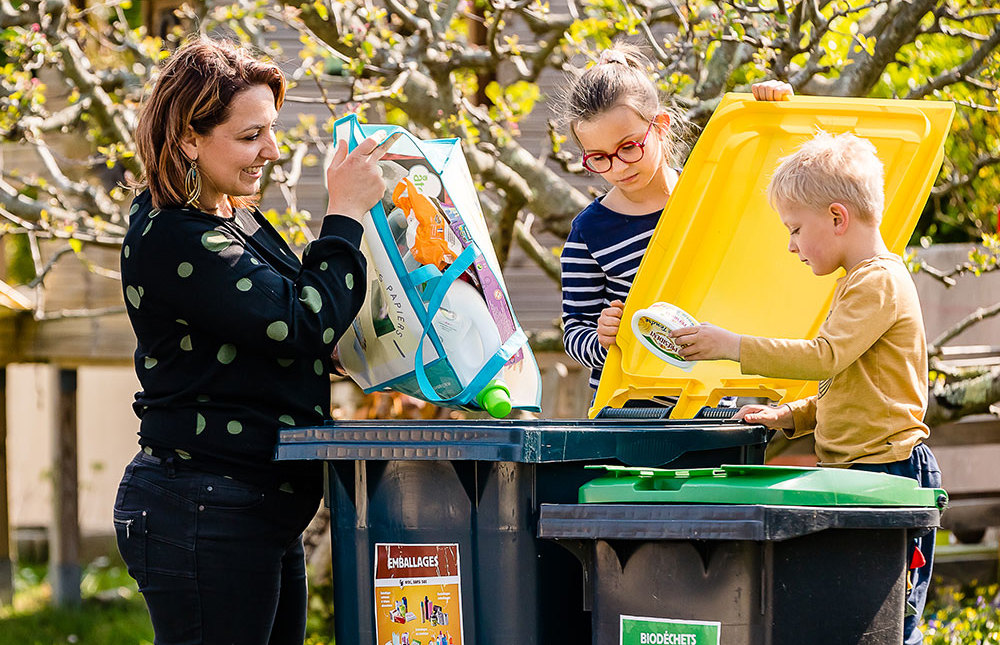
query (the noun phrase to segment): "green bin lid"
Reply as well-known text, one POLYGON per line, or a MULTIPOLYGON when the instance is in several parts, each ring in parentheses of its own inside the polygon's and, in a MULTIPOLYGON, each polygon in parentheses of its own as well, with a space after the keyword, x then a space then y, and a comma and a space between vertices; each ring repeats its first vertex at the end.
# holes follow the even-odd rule
POLYGON ((880 506, 945 507, 948 495, 943 489, 921 488, 915 480, 905 477, 841 468, 813 468, 776 466, 724 465, 718 468, 679 470, 609 466, 589 466, 607 471, 605 475, 582 486, 579 492, 580 503, 673 503, 696 504, 744 504, 790 506, 880 506))

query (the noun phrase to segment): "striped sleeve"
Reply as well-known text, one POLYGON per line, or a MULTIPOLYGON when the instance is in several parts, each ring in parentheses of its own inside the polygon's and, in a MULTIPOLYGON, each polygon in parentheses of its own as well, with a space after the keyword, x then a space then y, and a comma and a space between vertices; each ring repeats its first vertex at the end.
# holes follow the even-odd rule
POLYGON ((573 228, 563 248, 561 259, 562 308, 563 338, 566 351, 569 356, 583 365, 593 369, 600 369, 604 364, 607 351, 598 343, 597 322, 601 312, 608 304, 606 289, 607 283, 605 275, 576 228, 573 228))

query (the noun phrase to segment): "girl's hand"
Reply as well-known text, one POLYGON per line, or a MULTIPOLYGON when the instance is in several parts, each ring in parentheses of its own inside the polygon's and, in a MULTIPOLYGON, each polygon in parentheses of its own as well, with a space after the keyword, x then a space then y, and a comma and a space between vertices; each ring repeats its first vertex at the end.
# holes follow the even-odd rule
POLYGON ((732 419, 753 423, 761 424, 772 429, 794 429, 794 422, 790 407, 786 405, 775 407, 756 404, 743 405, 732 419))
POLYGON ((794 95, 793 88, 788 83, 777 80, 771 80, 751 85, 751 91, 755 99, 759 101, 778 101, 787 100, 794 95))
POLYGON ((601 346, 607 349, 615 343, 616 337, 619 329, 624 308, 624 303, 619 300, 614 300, 607 308, 603 309, 599 317, 597 328, 598 340, 601 346))
POLYGON ((707 323, 702 323, 696 326, 677 329, 671 332, 670 336, 676 344, 680 346, 679 353, 685 360, 714 360, 718 359, 739 360, 740 340, 740 335, 707 323))
POLYGON ((386 188, 379 162, 386 150, 376 150, 377 139, 370 137, 360 143, 350 154, 345 141, 339 142, 327 167, 326 174, 328 197, 327 213, 344 215, 360 221, 365 213, 383 197, 386 188))

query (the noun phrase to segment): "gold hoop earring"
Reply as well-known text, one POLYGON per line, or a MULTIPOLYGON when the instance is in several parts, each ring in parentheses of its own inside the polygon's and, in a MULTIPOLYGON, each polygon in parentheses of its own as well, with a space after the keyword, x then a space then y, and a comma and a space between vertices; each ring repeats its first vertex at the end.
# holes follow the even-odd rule
POLYGON ((185 176, 184 183, 185 192, 188 198, 185 205, 193 205, 197 206, 197 201, 200 196, 202 189, 202 180, 195 160, 191 160, 189 168, 185 176))

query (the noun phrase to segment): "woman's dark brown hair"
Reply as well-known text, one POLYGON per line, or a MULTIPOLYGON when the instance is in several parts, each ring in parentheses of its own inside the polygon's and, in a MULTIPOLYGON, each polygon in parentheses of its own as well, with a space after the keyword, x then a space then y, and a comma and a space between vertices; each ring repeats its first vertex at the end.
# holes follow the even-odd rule
MULTIPOLYGON (((228 118, 234 97, 241 92, 256 85, 266 85, 273 91, 276 109, 280 109, 284 99, 285 79, 277 65, 259 60, 246 50, 232 42, 201 37, 182 46, 164 64, 154 88, 139 117, 135 135, 138 156, 144 167, 144 176, 138 187, 148 186, 155 208, 183 206, 187 201, 183 181, 191 162, 183 154, 180 144, 189 124, 197 134, 205 135, 228 118)), ((237 205, 245 206, 251 203, 250 199, 233 197, 237 205)))

